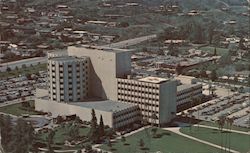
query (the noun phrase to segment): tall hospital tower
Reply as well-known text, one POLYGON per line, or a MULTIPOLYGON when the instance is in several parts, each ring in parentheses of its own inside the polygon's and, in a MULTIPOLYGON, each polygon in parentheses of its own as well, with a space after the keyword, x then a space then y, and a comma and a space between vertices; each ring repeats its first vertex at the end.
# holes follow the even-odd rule
POLYGON ((51 112, 53 116, 76 114, 83 120, 90 120, 90 113, 91 109, 95 109, 96 113, 103 116, 104 122, 110 126, 115 128, 119 128, 143 121, 160 126, 163 126, 176 116, 176 99, 177 81, 165 78, 161 78, 153 76, 141 76, 131 73, 131 52, 127 50, 96 47, 88 46, 82 47, 69 47, 66 53, 48 53, 48 87, 46 90, 42 89, 37 89, 36 104, 36 110, 51 112), (83 114, 89 114, 89 115, 81 115, 83 114))

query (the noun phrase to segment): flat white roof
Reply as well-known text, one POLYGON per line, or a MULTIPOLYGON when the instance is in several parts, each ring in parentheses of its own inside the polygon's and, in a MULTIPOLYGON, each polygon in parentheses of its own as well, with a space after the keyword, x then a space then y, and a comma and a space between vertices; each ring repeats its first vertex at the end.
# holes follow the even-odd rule
POLYGON ((149 76, 151 77, 147 77, 143 78, 137 80, 141 81, 146 82, 160 84, 158 83, 164 82, 169 80, 165 78, 155 77, 149 76))
POLYGON ((114 101, 110 100, 106 100, 102 101, 98 101, 84 102, 73 102, 68 104, 79 106, 82 107, 89 108, 93 109, 98 110, 109 112, 115 112, 127 109, 135 106, 134 104, 119 102, 114 101))

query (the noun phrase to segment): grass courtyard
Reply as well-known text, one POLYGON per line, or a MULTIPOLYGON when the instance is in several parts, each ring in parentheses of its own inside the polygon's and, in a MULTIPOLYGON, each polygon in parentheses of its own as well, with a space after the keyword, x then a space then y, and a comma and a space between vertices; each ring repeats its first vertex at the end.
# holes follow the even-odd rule
MULTIPOLYGON (((7 105, 9 106, 0 107, 0 112, 6 113, 7 114, 11 114, 16 116, 20 116, 24 114, 34 115, 38 115, 39 113, 40 112, 36 112, 33 108, 24 108, 21 103, 17 103, 19 104, 7 105)), ((34 101, 30 101, 29 104, 30 102, 31 107, 34 106, 34 101)))
MULTIPOLYGON (((55 134, 53 138, 53 142, 52 147, 55 149, 59 150, 64 149, 68 150, 69 149, 77 149, 81 148, 87 144, 88 144, 88 142, 84 140, 87 140, 87 135, 90 129, 90 128, 83 126, 79 127, 79 131, 78 136, 82 142, 73 146, 66 146, 64 145, 66 140, 70 140, 70 127, 74 125, 68 123, 62 126, 63 125, 61 125, 55 128, 55 134)), ((48 131, 46 132, 40 132, 36 137, 36 142, 42 143, 43 146, 42 147, 46 148, 47 146, 47 144, 49 132, 48 131)))
MULTIPOLYGON (((224 48, 220 48, 218 46, 216 49, 217 55, 221 56, 227 53, 228 53, 228 49, 224 48)), ((214 54, 214 49, 216 48, 209 46, 205 46, 207 47, 201 47, 200 50, 205 51, 211 54, 214 54)))
POLYGON ((246 153, 250 151, 250 135, 241 134, 232 132, 222 132, 222 133, 217 129, 213 129, 197 127, 192 127, 191 131, 189 127, 185 127, 180 129, 180 131, 185 134, 195 137, 199 139, 207 141, 221 146, 221 144, 226 147, 228 148, 229 144, 229 136, 230 138, 230 148, 234 150, 238 151, 242 153, 246 153))
POLYGON ((178 135, 169 131, 158 129, 157 132, 158 138, 154 138, 152 132, 151 133, 152 128, 151 128, 144 130, 130 136, 126 137, 126 141, 122 142, 121 140, 117 140, 116 142, 112 143, 112 148, 111 148, 105 144, 105 145, 101 146, 101 148, 108 151, 111 150, 116 153, 135 153, 153 152, 160 151, 166 153, 181 153, 185 152, 200 153, 217 153, 221 152, 221 150, 189 139, 178 135), (139 142, 141 138, 145 144, 143 148, 139 146, 139 142))
POLYGON ((38 73, 40 71, 46 70, 47 66, 47 64, 38 64, 40 65, 36 65, 31 67, 20 68, 15 70, 12 70, 8 72, 0 72, 0 79, 3 79, 9 77, 15 77, 20 75, 33 74, 38 73))
MULTIPOLYGON (((62 144, 67 140, 69 139, 69 135, 68 135, 70 127, 69 126, 71 125, 66 125, 64 126, 60 126, 56 128, 55 129, 55 135, 53 141, 56 144, 62 144)), ((88 136, 87 135, 90 129, 87 127, 80 127, 79 130, 79 135, 80 137, 84 136, 88 136)), ((42 141, 46 142, 47 141, 48 133, 43 133, 39 135, 39 137, 42 141)))

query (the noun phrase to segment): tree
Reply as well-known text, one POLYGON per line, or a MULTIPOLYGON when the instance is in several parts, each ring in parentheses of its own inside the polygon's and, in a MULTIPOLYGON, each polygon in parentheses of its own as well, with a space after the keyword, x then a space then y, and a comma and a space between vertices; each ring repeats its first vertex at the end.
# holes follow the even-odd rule
POLYGON ((213 39, 213 43, 217 48, 220 44, 220 40, 221 36, 220 33, 216 33, 218 34, 215 34, 213 39))
POLYGON ((12 124, 11 117, 9 116, 5 116, 0 119, 2 119, 1 124, 1 142, 4 150, 7 152, 11 151, 12 147, 10 144, 11 144, 13 135, 12 134, 12 124))
POLYGON ((88 153, 92 153, 93 151, 91 145, 87 144, 85 147, 85 152, 88 153))
POLYGON ((26 68, 27 67, 26 64, 22 64, 22 68, 26 68))
POLYGON ((31 145, 34 139, 34 129, 31 124, 26 122, 26 121, 22 119, 18 119, 15 127, 13 131, 15 137, 14 141, 13 141, 15 145, 13 147, 15 148, 13 152, 14 153, 25 153, 29 152, 30 145, 31 145))
POLYGON ((222 134, 223 128, 225 124, 226 118, 224 116, 220 116, 218 120, 217 121, 218 127, 220 131, 221 135, 221 146, 223 149, 223 140, 222 136, 224 136, 222 134))
POLYGON ((25 97, 22 98, 22 104, 21 102, 22 106, 22 107, 27 108, 31 108, 31 106, 29 102, 27 101, 25 101, 25 97))
POLYGON ((241 37, 239 43, 239 48, 243 50, 247 48, 244 46, 244 39, 245 38, 241 37))
POLYGON ((214 49, 214 56, 217 56, 217 50, 215 46, 214 49))
POLYGON ((92 109, 91 116, 92 114, 91 124, 90 131, 88 135, 89 135, 89 137, 92 141, 93 142, 97 142, 98 141, 98 137, 97 124, 97 120, 96 115, 94 109, 92 109))
POLYGON ((118 26, 124 28, 129 26, 129 23, 127 22, 120 22, 122 23, 118 24, 118 26))
POLYGON ((168 48, 169 52, 168 50, 168 55, 174 56, 178 56, 179 52, 177 48, 173 43, 172 40, 170 44, 169 44, 168 48))
POLYGON ((139 141, 139 145, 142 149, 143 148, 145 144, 143 140, 144 139, 140 139, 139 141))
POLYGON ((153 121, 153 122, 156 126, 156 122, 158 118, 156 114, 154 112, 151 117, 153 121))
POLYGON ((53 130, 51 130, 48 135, 47 140, 48 153, 54 153, 54 151, 51 145, 53 144, 53 140, 55 135, 55 131, 53 130))
POLYGON ((214 30, 215 28, 215 22, 213 21, 211 21, 208 26, 209 26, 208 29, 208 34, 209 44, 211 44, 212 43, 215 32, 214 30))
POLYGON ((205 35, 204 30, 201 25, 197 24, 196 25, 194 29, 194 42, 200 44, 205 42, 205 35))
POLYGON ((82 150, 79 149, 78 151, 77 149, 77 153, 82 153, 82 150))
POLYGON ((75 123, 79 123, 78 124, 82 123, 82 121, 79 116, 76 116, 75 121, 75 123))
POLYGON ((213 81, 217 80, 218 76, 217 78, 217 73, 215 69, 213 71, 212 69, 211 76, 211 80, 213 81))
POLYGON ((151 130, 153 134, 153 137, 155 137, 157 132, 157 128, 154 128, 151 130))
POLYGON ((220 131, 222 132, 223 128, 225 124, 226 118, 224 116, 220 116, 217 121, 218 126, 220 131))
POLYGON ((121 140, 121 142, 125 143, 126 141, 126 137, 125 139, 124 135, 122 135, 121 140))
POLYGON ((238 81, 238 77, 236 76, 234 76, 234 83, 237 83, 238 81))
POLYGON ((72 125, 69 130, 69 133, 68 133, 70 137, 72 140, 76 139, 79 135, 79 127, 76 125, 72 125))
POLYGON ((176 68, 176 72, 178 75, 182 74, 182 66, 181 68, 180 64, 177 64, 176 68))
POLYGON ((103 118, 101 114, 100 119, 100 121, 98 129, 99 133, 99 137, 101 137, 105 135, 104 127, 103 118))
POLYGON ((8 66, 6 69, 7 72, 10 72, 11 70, 10 66, 9 68, 8 66))
POLYGON ((247 82, 247 86, 250 87, 250 73, 248 76, 247 82))
POLYGON ((112 144, 110 140, 111 139, 108 139, 107 144, 107 145, 110 149, 111 151, 112 149, 112 144))

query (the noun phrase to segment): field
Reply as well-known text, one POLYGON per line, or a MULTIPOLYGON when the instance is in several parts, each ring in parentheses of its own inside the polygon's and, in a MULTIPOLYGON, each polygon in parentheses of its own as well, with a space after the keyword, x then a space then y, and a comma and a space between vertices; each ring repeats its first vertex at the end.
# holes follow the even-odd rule
POLYGON ((153 129, 151 128, 148 129, 144 130, 130 136, 126 137, 126 141, 125 142, 121 142, 121 140, 117 140, 116 142, 112 143, 112 148, 106 145, 101 146, 102 149, 107 150, 112 150, 112 152, 119 153, 133 153, 138 152, 136 153, 145 152, 154 152, 159 151, 164 152, 183 153, 183 151, 187 152, 198 153, 217 153, 221 152, 219 149, 215 148, 209 146, 189 139, 178 135, 169 131, 158 129, 157 132, 158 137, 153 139, 153 135, 151 131, 153 129), (145 145, 142 148, 139 144, 140 139, 142 139, 145 145))
MULTIPOLYGON (((83 141, 83 142, 77 145, 73 146, 65 146, 65 141, 70 139, 70 133, 69 135, 70 129, 70 127, 74 125, 68 123, 63 126, 61 124, 60 126, 55 128, 55 135, 53 139, 53 143, 52 146, 53 148, 58 150, 63 149, 67 149, 65 150, 71 149, 78 149, 83 147, 83 145, 85 145, 89 142, 85 142, 84 138, 85 139, 87 139, 86 137, 90 129, 91 128, 85 127, 79 127, 79 132, 78 137, 81 137, 81 141, 83 141)), ((38 134, 36 140, 37 142, 43 144, 45 148, 47 144, 48 132, 43 132, 38 134)))
POLYGON ((8 72, 0 72, 0 79, 3 79, 9 77, 15 77, 20 75, 33 74, 38 73, 40 71, 46 70, 47 66, 46 64, 38 64, 40 65, 31 66, 33 67, 20 68, 16 70, 12 70, 8 72))
POLYGON ((222 132, 222 134, 219 130, 215 129, 211 129, 198 127, 192 127, 191 131, 189 127, 184 127, 186 128, 181 128, 181 130, 180 131, 185 134, 207 141, 221 146, 221 144, 226 147, 229 148, 229 141, 230 143, 230 148, 234 150, 238 151, 242 153, 246 153, 246 152, 250 151, 250 147, 249 149, 250 143, 250 136, 248 135, 241 134, 232 132, 222 132), (230 141, 229 139, 230 137, 230 141))
MULTIPOLYGON (((22 104, 20 103, 17 104, 9 105, 8 106, 0 107, 0 112, 1 112, 14 115, 19 116, 21 116, 23 114, 36 115, 40 113, 36 112, 31 108, 26 108, 22 107, 22 104)), ((31 106, 34 105, 34 102, 30 102, 31 106)))

